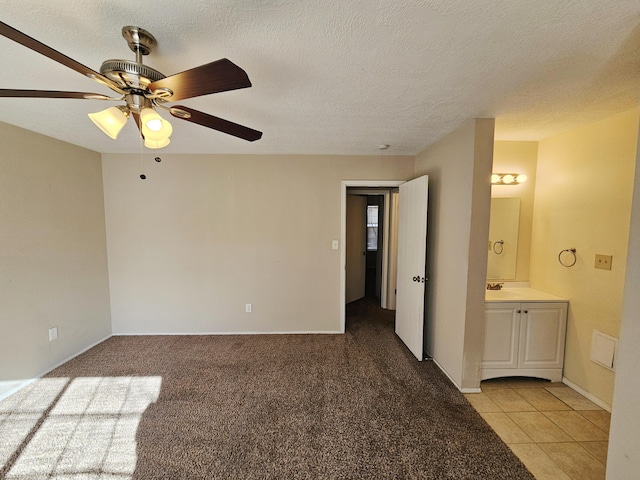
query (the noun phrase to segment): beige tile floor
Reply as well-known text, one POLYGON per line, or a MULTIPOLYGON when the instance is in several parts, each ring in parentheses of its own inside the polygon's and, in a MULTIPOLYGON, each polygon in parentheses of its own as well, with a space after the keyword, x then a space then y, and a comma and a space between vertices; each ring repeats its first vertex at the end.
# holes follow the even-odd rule
POLYGON ((481 385, 482 393, 464 395, 468 401, 521 460, 538 480, 604 480, 605 474, 610 414, 572 389, 560 383, 524 378, 485 380, 481 385))

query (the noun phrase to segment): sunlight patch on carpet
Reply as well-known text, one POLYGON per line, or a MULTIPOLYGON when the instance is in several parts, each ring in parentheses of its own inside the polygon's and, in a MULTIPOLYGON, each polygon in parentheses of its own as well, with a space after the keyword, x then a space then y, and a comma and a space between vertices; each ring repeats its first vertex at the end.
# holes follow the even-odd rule
POLYGON ((158 399, 162 381, 161 377, 111 377, 51 378, 41 379, 0 403, 0 436, 3 440, 0 449, 0 469, 8 469, 5 478, 11 480, 88 478, 93 479, 130 480, 135 470, 137 459, 136 431, 144 411, 158 399))

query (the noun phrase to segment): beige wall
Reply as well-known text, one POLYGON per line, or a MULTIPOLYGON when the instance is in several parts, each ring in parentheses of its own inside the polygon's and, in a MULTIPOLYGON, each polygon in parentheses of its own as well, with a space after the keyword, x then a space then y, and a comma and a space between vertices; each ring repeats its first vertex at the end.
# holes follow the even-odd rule
POLYGON ((0 123, 0 266, 0 390, 10 382, 32 378, 111 333, 102 183, 100 154, 12 126, 0 123), (48 339, 48 328, 58 326, 59 338, 51 343, 48 339))
POLYGON ((479 368, 481 356, 484 303, 490 200, 490 178, 493 153, 494 119, 481 119, 472 121, 419 154, 416 160, 416 176, 429 174, 429 207, 427 253, 428 282, 425 339, 425 348, 438 364, 461 389, 473 389, 479 387, 479 368))
POLYGON ((529 281, 529 266, 534 205, 534 198, 538 149, 538 142, 496 141, 494 145, 493 172, 498 173, 525 173, 528 177, 527 182, 517 185, 492 185, 492 197, 513 197, 520 198, 520 219, 518 233, 518 245, 516 269, 516 277, 511 281, 524 282, 529 281))
POLYGON ((159 165, 148 154, 142 162, 148 180, 140 181, 141 163, 135 155, 103 155, 103 168, 113 328, 114 333, 259 332, 338 332, 340 324, 340 250, 331 250, 331 241, 341 237, 341 180, 405 180, 413 176, 414 158, 386 156, 364 157, 317 156, 163 155, 159 165), (253 304, 253 313, 245 313, 246 303, 253 304))
POLYGON ((541 141, 539 145, 530 271, 530 280, 533 287, 570 299, 564 375, 567 379, 609 405, 612 401, 614 374, 589 360, 592 331, 596 329, 618 338, 625 275, 639 114, 638 110, 632 110, 590 125, 541 141), (566 268, 560 265, 557 258, 560 251, 572 247, 577 249, 578 261, 574 267, 566 268), (594 269, 594 257, 596 253, 613 255, 612 271, 594 269))

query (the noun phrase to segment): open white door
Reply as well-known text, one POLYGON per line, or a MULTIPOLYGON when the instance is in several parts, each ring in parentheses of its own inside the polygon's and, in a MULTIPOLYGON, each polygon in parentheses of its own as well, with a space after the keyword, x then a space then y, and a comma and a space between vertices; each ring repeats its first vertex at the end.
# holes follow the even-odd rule
POLYGON ((423 176, 400 185, 398 224, 397 296, 395 326, 396 333, 418 360, 423 361, 424 305, 426 281, 426 249, 427 227, 428 176, 423 176))
POLYGON ((349 303, 362 298, 365 296, 366 262, 366 222, 367 200, 365 196, 353 195, 347 195, 346 208, 346 289, 345 302, 349 303))

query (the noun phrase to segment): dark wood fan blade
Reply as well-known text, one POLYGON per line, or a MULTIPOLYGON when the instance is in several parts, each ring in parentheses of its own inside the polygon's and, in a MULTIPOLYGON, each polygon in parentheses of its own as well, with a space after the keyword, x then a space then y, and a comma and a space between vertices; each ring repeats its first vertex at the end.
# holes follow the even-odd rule
POLYGON ((248 141, 254 141, 262 138, 262 132, 208 114, 183 106, 172 106, 171 114, 175 117, 235 136, 248 141), (190 117, 186 118, 178 113, 174 113, 173 109, 177 109, 189 113, 190 117))
POLYGON ((0 97, 32 98, 62 98, 85 99, 98 99, 107 100, 111 98, 104 95, 94 93, 84 92, 51 91, 45 90, 28 90, 6 89, 0 89, 0 97))
POLYGON ((142 132, 142 126, 140 116, 140 114, 135 112, 131 112, 131 114, 137 126, 141 137, 144 139, 144 135, 142 132))
POLYGON ((0 21, 0 35, 4 36, 53 60, 84 75, 108 86, 116 91, 121 92, 120 88, 116 83, 93 70, 74 60, 46 45, 0 21))
POLYGON ((158 89, 170 89, 174 94, 165 99, 169 101, 175 101, 220 92, 250 87, 251 83, 245 71, 225 58, 155 81, 148 85, 151 93, 158 89))

